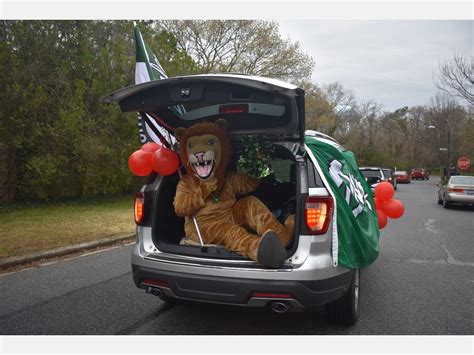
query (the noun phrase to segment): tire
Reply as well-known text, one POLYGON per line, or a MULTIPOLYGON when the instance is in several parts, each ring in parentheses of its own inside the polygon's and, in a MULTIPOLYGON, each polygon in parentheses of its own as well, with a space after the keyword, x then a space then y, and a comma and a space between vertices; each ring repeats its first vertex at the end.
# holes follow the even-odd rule
POLYGON ((438 204, 441 205, 443 204, 443 202, 438 196, 438 204))
POLYGON ((350 288, 343 296, 335 301, 328 304, 325 307, 328 320, 333 323, 350 326, 356 323, 359 316, 359 300, 360 278, 360 269, 354 269, 350 287, 350 288))
POLYGON ((449 209, 451 204, 449 203, 451 202, 447 201, 446 196, 443 201, 443 206, 445 209, 449 209))

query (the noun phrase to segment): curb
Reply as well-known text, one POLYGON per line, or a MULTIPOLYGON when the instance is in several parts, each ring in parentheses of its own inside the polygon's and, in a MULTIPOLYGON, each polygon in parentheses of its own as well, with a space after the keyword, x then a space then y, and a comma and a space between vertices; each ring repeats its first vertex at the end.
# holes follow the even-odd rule
POLYGON ((98 240, 91 241, 73 245, 61 247, 54 249, 46 251, 28 255, 17 257, 8 258, 0 261, 0 269, 2 269, 32 262, 37 261, 41 259, 50 258, 67 255, 85 249, 89 249, 108 245, 125 240, 129 239, 135 236, 135 233, 130 234, 114 236, 98 240))

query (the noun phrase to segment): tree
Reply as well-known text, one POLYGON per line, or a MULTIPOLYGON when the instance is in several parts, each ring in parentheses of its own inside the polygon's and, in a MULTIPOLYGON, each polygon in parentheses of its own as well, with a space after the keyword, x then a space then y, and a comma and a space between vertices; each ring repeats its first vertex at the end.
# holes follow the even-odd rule
POLYGON ((439 78, 435 85, 440 89, 450 94, 450 95, 459 97, 465 99, 469 104, 474 105, 474 74, 473 70, 474 62, 474 56, 469 59, 458 53, 455 53, 452 59, 439 64, 439 78))
POLYGON ((198 64, 202 72, 234 72, 278 78, 282 80, 301 80, 310 78, 314 64, 313 59, 302 51, 298 42, 293 42, 288 39, 283 39, 279 33, 277 22, 238 20, 240 21, 228 20, 222 21, 214 20, 204 21, 186 20, 184 21, 160 21, 155 24, 172 34, 176 39, 180 48, 191 56, 198 64))
MULTIPOLYGON (((1 21, 0 26, 0 83, 2 90, 0 101, 0 168, 8 167, 8 172, 0 172, 0 197, 11 198, 13 189, 18 200, 51 200, 84 196, 112 195, 134 190, 138 182, 126 168, 129 154, 139 147, 138 130, 135 113, 122 114, 118 105, 106 105, 101 102, 102 97, 111 92, 134 83, 135 51, 133 40, 133 23, 129 21, 1 21)), ((161 62, 170 75, 190 72, 198 66, 178 47, 176 40, 170 33, 148 26, 150 47, 159 54, 161 62)))

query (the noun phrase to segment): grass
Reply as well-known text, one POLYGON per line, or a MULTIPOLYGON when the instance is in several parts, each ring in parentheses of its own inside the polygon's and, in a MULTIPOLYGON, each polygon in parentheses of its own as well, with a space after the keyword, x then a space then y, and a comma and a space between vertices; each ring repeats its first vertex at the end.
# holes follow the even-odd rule
POLYGON ((133 233, 135 226, 133 219, 133 196, 127 196, 114 199, 75 201, 44 205, 21 205, 1 206, 0 211, 0 259, 23 255, 69 245, 103 238, 115 235, 133 233))

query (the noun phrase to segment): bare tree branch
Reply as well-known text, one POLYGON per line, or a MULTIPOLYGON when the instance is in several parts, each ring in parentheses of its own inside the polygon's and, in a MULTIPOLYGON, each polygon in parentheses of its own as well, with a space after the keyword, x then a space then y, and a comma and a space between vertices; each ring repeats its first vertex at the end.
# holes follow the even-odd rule
POLYGON ((435 84, 439 89, 448 93, 453 96, 459 97, 466 100, 469 104, 474 105, 474 77, 473 68, 474 64, 473 57, 469 59, 464 57, 460 54, 454 53, 452 60, 439 63, 439 77, 435 84))

